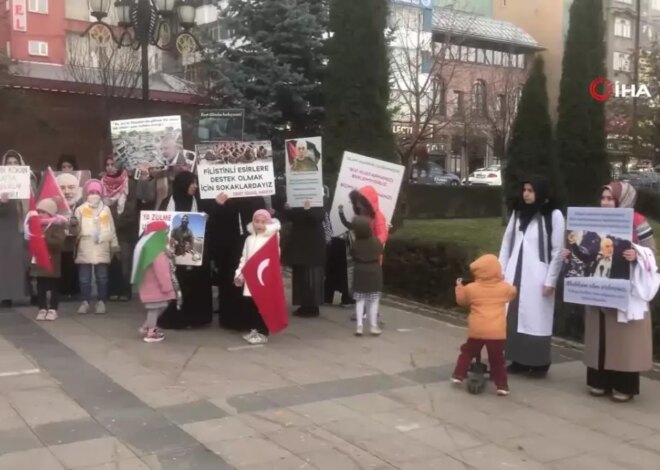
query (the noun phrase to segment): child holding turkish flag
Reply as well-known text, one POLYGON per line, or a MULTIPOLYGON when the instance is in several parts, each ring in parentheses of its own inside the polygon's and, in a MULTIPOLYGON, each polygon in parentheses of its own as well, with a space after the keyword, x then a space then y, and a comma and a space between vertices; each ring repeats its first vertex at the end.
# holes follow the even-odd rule
MULTIPOLYGON (((275 236, 279 247, 279 233, 281 226, 280 222, 272 217, 267 210, 261 209, 254 213, 252 221, 247 228, 250 234, 245 242, 241 258, 235 276, 235 285, 243 288, 242 314, 246 319, 246 324, 250 325, 251 331, 243 337, 249 344, 263 344, 267 343, 270 331, 263 316, 265 312, 261 310, 253 297, 243 272, 249 264, 251 258, 267 245, 271 238, 275 236)), ((265 271, 276 272, 279 277, 281 286, 281 273, 278 266, 273 266, 280 263, 270 263, 269 258, 265 258, 258 264, 256 277, 261 288, 270 288, 276 286, 266 286, 267 283, 263 281, 265 271)))

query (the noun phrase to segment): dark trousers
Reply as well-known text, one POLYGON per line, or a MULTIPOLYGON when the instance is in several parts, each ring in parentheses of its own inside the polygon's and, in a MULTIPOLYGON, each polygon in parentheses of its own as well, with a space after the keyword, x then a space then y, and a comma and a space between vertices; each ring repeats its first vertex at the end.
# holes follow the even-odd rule
POLYGON ((38 277, 36 278, 37 290, 37 296, 38 308, 41 310, 46 310, 50 309, 57 310, 59 303, 59 278, 38 277), (50 307, 48 301, 48 293, 50 290, 50 307))
POLYGON ((246 324, 250 330, 257 330, 261 335, 269 336, 269 331, 261 315, 257 306, 252 297, 242 296, 243 304, 243 314, 245 318, 246 324))
POLYGON ((325 303, 332 304, 334 299, 334 295, 337 291, 341 293, 341 304, 346 305, 354 303, 349 291, 346 253, 347 249, 346 242, 343 238, 333 237, 327 247, 325 273, 325 284, 324 289, 325 303))
POLYGON ((454 373, 454 377, 464 379, 473 360, 478 357, 484 345, 487 350, 491 378, 498 389, 508 390, 508 385, 504 354, 505 340, 489 340, 469 338, 461 347, 461 352, 458 358, 454 373))

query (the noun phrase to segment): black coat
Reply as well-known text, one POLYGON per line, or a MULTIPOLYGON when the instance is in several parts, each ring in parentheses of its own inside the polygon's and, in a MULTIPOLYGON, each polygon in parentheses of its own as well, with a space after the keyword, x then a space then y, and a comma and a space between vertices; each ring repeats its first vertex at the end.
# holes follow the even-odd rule
POLYGON ((323 226, 325 211, 323 207, 315 207, 308 210, 301 208, 295 208, 287 210, 278 215, 287 222, 290 222, 291 227, 286 239, 283 257, 284 263, 290 266, 298 265, 311 266, 323 266, 325 263, 326 247, 325 234, 323 226))

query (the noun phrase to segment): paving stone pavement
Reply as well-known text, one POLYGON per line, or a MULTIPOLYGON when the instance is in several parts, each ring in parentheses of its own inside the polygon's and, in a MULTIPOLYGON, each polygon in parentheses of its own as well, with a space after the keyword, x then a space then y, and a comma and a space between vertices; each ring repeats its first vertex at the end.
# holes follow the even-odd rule
POLYGON ((584 368, 573 351, 556 348, 550 376, 543 382, 511 377, 512 396, 497 398, 492 388, 476 397, 448 382, 465 328, 408 312, 402 305, 381 307, 386 329, 380 338, 354 338, 348 310, 327 307, 318 319, 292 319, 290 327, 263 347, 250 347, 237 335, 213 328, 168 332, 163 344, 144 344, 136 332, 144 317, 139 304, 111 304, 107 316, 77 316, 74 304, 65 304, 58 322, 34 323, 34 312, 27 308, 0 311, 0 470, 149 470, 294 470, 416 470, 653 469, 660 468, 660 382, 644 377, 640 399, 621 406, 585 395, 584 368))

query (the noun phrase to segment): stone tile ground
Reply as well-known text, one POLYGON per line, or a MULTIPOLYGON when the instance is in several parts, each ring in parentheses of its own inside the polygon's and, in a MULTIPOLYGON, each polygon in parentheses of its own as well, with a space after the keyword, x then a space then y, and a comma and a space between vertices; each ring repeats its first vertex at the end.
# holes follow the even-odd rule
POLYGON ((170 470, 353 470, 413 470, 660 469, 660 382, 644 378, 642 396, 633 403, 619 405, 585 395, 584 369, 574 352, 557 349, 550 376, 545 382, 511 378, 512 396, 502 399, 490 391, 475 397, 447 383, 465 329, 412 313, 404 307, 383 306, 386 333, 380 338, 354 338, 348 310, 325 308, 320 319, 293 319, 290 328, 263 347, 247 347, 240 336, 212 328, 167 333, 166 342, 148 346, 136 334, 143 317, 138 304, 115 304, 106 316, 76 316, 74 305, 66 305, 58 322, 36 324, 29 308, 0 312, 0 470, 135 470, 139 469, 170 470))

